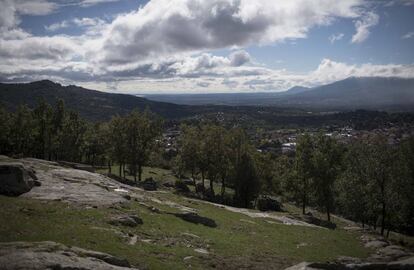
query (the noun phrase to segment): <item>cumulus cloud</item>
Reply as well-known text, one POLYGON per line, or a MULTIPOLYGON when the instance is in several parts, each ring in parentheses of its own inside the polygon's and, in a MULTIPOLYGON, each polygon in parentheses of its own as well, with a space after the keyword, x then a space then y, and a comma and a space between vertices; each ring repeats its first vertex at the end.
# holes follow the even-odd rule
POLYGON ((342 33, 337 33, 339 34, 334 34, 332 35, 328 38, 331 44, 335 43, 335 42, 340 40, 344 38, 342 37, 346 36, 342 33))
POLYGON ((235 52, 230 55, 230 62, 231 66, 233 66, 238 67, 250 62, 251 62, 251 58, 249 54, 245 51, 244 50, 240 50, 235 52))
POLYGON ((304 38, 313 26, 330 24, 336 17, 351 18, 357 18, 359 13, 358 7, 363 3, 359 0, 338 1, 322 0, 309 1, 303 0, 281 1, 275 2, 266 0, 249 1, 245 0, 212 0, 208 1, 196 0, 153 0, 138 10, 118 17, 111 25, 104 38, 102 61, 111 64, 120 64, 173 53, 180 53, 197 52, 222 48, 243 47, 253 44, 265 44, 293 39, 304 38))
MULTIPOLYGON (((355 42, 361 42, 368 37, 371 27, 378 23, 378 15, 366 11, 363 0, 332 1, 328 0, 299 0, 281 1, 255 0, 153 0, 136 11, 119 15, 111 22, 96 18, 75 18, 50 25, 45 28, 52 32, 66 27, 81 27, 84 31, 76 37, 59 34, 48 36, 34 36, 19 27, 19 16, 28 12, 27 3, 50 3, 46 1, 0 0, 5 8, 0 9, 0 27, 5 30, 0 32, 0 78, 5 81, 26 81, 47 78, 65 82, 81 84, 88 87, 104 90, 124 89, 131 92, 141 89, 150 92, 159 89, 174 91, 181 89, 186 92, 190 89, 197 91, 249 91, 284 90, 296 85, 313 86, 330 82, 352 76, 388 76, 413 77, 414 70, 412 65, 353 65, 324 59, 316 69, 304 74, 299 74, 282 69, 270 69, 256 63, 245 49, 247 46, 291 42, 296 39, 305 38, 311 29, 318 26, 331 24, 336 18, 349 18, 356 21, 355 42), (227 56, 216 56, 212 52, 217 49, 226 49, 230 51, 227 56), (26 3, 24 8, 15 3, 26 3)), ((99 0, 71 1, 71 4, 87 6, 107 1, 99 0)), ((332 43, 342 39, 345 35, 338 33, 328 38, 332 43)), ((53 12, 56 8, 52 5, 44 12, 53 12)), ((33 7, 33 14, 42 14, 33 7)))
POLYGON ((363 15, 361 19, 357 20, 355 23, 356 32, 352 37, 351 43, 360 43, 364 41, 369 37, 370 33, 370 28, 378 24, 379 20, 379 16, 373 12, 368 12, 363 15))
POLYGON ((19 15, 44 15, 49 14, 54 11, 57 7, 56 3, 49 2, 45 0, 0 0, 0 28, 3 32, 6 29, 12 28, 16 26, 20 23, 19 15))

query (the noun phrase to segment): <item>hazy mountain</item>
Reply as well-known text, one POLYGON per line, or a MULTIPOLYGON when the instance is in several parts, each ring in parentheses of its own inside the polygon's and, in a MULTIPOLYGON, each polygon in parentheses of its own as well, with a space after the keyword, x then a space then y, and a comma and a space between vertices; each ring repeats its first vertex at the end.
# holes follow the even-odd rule
POLYGON ((295 86, 293 87, 288 90, 284 92, 281 92, 279 93, 283 95, 290 94, 288 95, 292 94, 296 94, 305 92, 311 90, 311 88, 309 88, 301 86, 295 86))
POLYGON ((19 104, 26 104, 30 107, 34 107, 40 98, 44 98, 48 103, 53 104, 59 99, 63 99, 68 109, 77 111, 85 118, 91 120, 105 120, 116 114, 123 114, 127 113, 135 108, 142 110, 148 108, 152 111, 166 118, 173 118, 191 115, 192 113, 189 107, 169 103, 157 102, 138 97, 131 95, 107 93, 83 88, 75 86, 64 86, 47 80, 23 84, 4 84, 0 83, 0 103, 10 110, 15 110, 19 104))
POLYGON ((303 107, 336 108, 334 109, 390 109, 410 109, 414 108, 414 79, 389 78, 375 77, 352 77, 347 79, 318 87, 277 100, 276 105, 303 107))
POLYGON ((397 110, 413 110, 414 106, 414 79, 391 78, 375 77, 352 77, 350 78, 314 88, 309 88, 298 86, 292 88, 284 92, 250 93, 216 94, 148 95, 148 99, 189 105, 196 104, 212 104, 266 106, 289 107, 311 109, 347 110, 362 109, 397 110))

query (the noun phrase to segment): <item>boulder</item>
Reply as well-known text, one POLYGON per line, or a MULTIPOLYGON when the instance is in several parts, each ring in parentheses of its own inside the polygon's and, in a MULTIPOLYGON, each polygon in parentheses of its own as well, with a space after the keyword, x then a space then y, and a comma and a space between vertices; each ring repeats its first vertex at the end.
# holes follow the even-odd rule
POLYGON ((370 241, 365 244, 365 247, 370 248, 376 249, 385 247, 389 245, 387 242, 379 240, 372 240, 374 241, 370 241))
POLYGON ((166 181, 168 182, 164 182, 163 185, 164 187, 169 188, 174 188, 175 187, 175 183, 172 181, 166 181))
POLYGON ((112 217, 109 221, 108 223, 115 226, 120 226, 135 227, 140 224, 144 224, 143 223, 142 219, 135 215, 130 215, 126 216, 126 215, 124 216, 120 216, 112 217))
POLYGON ((191 191, 190 190, 189 188, 183 181, 177 180, 175 183, 175 189, 179 192, 187 193, 191 191))
POLYGON ((336 229, 336 224, 332 222, 325 220, 320 219, 311 215, 308 214, 303 216, 303 220, 308 223, 311 224, 318 226, 323 227, 330 229, 336 229))
POLYGON ((31 190, 33 186, 39 186, 40 182, 36 181, 37 179, 35 174, 33 170, 27 168, 21 163, 6 163, 2 162, 4 163, 0 163, 0 194, 10 196, 18 196, 31 190))
POLYGON ((154 181, 152 177, 145 179, 142 184, 142 187, 145 189, 143 190, 150 191, 156 191, 157 189, 157 184, 155 180, 154 181))
POLYGON ((282 204, 275 198, 271 196, 260 196, 257 201, 257 208, 261 211, 282 211, 282 204))
POLYGON ((70 247, 53 242, 20 242, 0 243, 0 268, 5 270, 24 269, 36 270, 51 269, 74 269, 91 270, 95 269, 108 270, 132 270, 128 261, 124 259, 115 257, 109 254, 88 250, 76 247, 70 247))
POLYGON ((209 218, 200 216, 198 214, 194 213, 177 213, 179 214, 174 214, 175 216, 180 218, 188 222, 196 224, 201 224, 208 227, 217 227, 217 225, 215 221, 209 218))
POLYGON ((194 186, 194 181, 191 179, 184 179, 182 180, 186 185, 193 186, 194 186))

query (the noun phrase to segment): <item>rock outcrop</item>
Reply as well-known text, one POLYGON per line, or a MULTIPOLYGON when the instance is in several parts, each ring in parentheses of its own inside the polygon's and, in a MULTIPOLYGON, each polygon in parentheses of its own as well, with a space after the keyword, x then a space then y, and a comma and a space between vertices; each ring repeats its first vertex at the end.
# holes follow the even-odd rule
POLYGON ((304 262, 288 268, 284 270, 410 270, 414 269, 414 257, 410 257, 401 260, 390 262, 386 262, 356 263, 358 264, 352 263, 348 264, 334 263, 310 263, 304 262))
POLYGON ((157 182, 151 177, 146 179, 145 179, 142 184, 142 187, 145 189, 143 190, 150 191, 156 191, 157 189, 157 182))
POLYGON ((275 198, 271 196, 260 196, 257 201, 257 208, 261 211, 282 211, 282 204, 275 198))
POLYGON ((48 242, 36 242, 32 243, 24 242, 18 242, 0 243, 0 268, 4 270, 26 269, 27 270, 61 269, 82 270, 93 270, 97 269, 104 270, 132 270, 128 261, 105 253, 87 250, 75 247, 69 247, 58 243, 46 241, 48 242))
POLYGON ((0 165, 0 194, 10 196, 18 196, 22 194, 30 191, 34 186, 39 184, 35 175, 34 171, 29 168, 25 167, 22 163, 16 162, 2 162, 0 165))
POLYGON ((106 176, 99 174, 71 168, 63 168, 54 162, 29 158, 23 159, 10 159, 0 162, 0 194, 11 195, 44 200, 50 200, 67 202, 72 204, 92 206, 95 207, 106 206, 126 202, 128 197, 124 196, 138 189, 118 182, 106 176))
POLYGON ((109 224, 117 226, 122 226, 135 227, 140 224, 144 224, 143 223, 142 219, 135 215, 122 215, 124 216, 119 216, 113 217, 109 220, 109 224))

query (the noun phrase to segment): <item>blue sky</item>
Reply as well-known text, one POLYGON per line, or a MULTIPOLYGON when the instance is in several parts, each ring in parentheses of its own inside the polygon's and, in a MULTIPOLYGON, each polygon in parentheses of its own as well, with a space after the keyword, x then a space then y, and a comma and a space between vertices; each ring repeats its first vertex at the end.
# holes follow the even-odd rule
POLYGON ((66 84, 74 84, 105 91, 135 93, 183 93, 269 91, 282 91, 296 85, 313 86, 328 83, 351 76, 383 76, 414 77, 414 0, 367 1, 361 0, 334 1, 330 0, 294 0, 290 1, 242 0, 82 0, 59 1, 39 0, 0 0, 2 8, 0 12, 0 80, 6 82, 22 82, 43 79, 50 79, 66 84))

